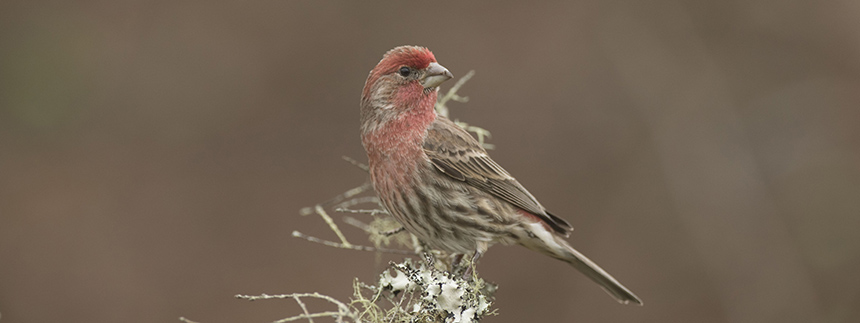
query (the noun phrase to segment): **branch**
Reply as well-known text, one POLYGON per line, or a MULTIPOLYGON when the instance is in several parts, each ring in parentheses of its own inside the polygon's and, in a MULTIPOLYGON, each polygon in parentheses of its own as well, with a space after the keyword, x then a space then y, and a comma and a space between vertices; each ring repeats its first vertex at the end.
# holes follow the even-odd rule
POLYGON ((301 238, 311 242, 317 243, 335 248, 355 250, 363 251, 378 252, 407 255, 416 255, 416 253, 409 251, 405 250, 393 249, 379 248, 367 246, 350 244, 348 245, 318 238, 304 234, 298 231, 293 231, 292 236, 297 238, 301 238))
POLYGON ((464 103, 469 101, 468 97, 460 96, 456 94, 459 89, 472 77, 474 76, 475 72, 474 70, 471 70, 456 82, 448 91, 445 95, 439 98, 435 106, 437 113, 445 117, 449 117, 449 108, 445 105, 450 100, 464 103))
POLYGON ((292 298, 299 304, 303 311, 303 314, 282 319, 272 322, 277 323, 288 322, 303 319, 308 319, 309 323, 313 323, 313 318, 318 317, 332 317, 337 318, 340 323, 345 316, 351 318, 357 322, 359 321, 355 314, 351 310, 349 306, 329 296, 316 293, 294 293, 288 294, 273 295, 263 294, 257 296, 245 295, 234 295, 239 299, 245 299, 250 301, 274 299, 283 299, 292 298), (310 314, 301 298, 313 298, 322 299, 334 304, 338 307, 337 313, 332 311, 313 313, 310 314))

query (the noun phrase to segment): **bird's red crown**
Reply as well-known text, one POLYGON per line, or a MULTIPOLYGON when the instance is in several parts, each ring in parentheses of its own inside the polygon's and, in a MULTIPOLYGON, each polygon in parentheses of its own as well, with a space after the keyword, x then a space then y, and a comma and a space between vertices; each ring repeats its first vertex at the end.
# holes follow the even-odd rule
POLYGON ((366 82, 363 94, 369 96, 370 87, 383 75, 393 73, 403 66, 408 66, 417 69, 424 69, 428 67, 431 62, 436 62, 435 56, 429 49, 417 46, 399 46, 388 51, 377 65, 371 72, 366 82))
POLYGON ((393 72, 402 66, 407 66, 418 69, 422 69, 427 68, 429 64, 436 61, 435 57, 429 49, 423 47, 413 46, 399 46, 387 52, 374 70, 380 72, 380 74, 385 74, 393 72))

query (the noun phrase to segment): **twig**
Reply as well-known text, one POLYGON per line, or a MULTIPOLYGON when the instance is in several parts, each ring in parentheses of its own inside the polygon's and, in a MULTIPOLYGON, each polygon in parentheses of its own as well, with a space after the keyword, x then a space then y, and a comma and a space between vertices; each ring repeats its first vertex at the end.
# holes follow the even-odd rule
POLYGON ((292 236, 295 237, 304 239, 311 242, 317 243, 336 248, 356 250, 362 251, 379 252, 396 254, 411 255, 416 255, 416 253, 409 251, 405 250, 393 249, 377 248, 368 246, 358 245, 347 245, 340 243, 334 242, 307 235, 297 231, 293 231, 292 236))
POLYGON ((336 213, 337 212, 349 213, 358 214, 369 214, 372 216, 379 214, 386 214, 388 213, 384 210, 380 209, 351 209, 343 207, 335 208, 336 213))
POLYGON ((438 100, 435 107, 438 114, 447 117, 449 116, 448 109, 446 103, 450 100, 461 102, 468 102, 468 97, 463 97, 456 94, 460 87, 466 83, 470 78, 474 76, 475 72, 474 70, 470 70, 468 73, 461 78, 449 89, 447 93, 438 100))
POLYGON ((382 235, 387 236, 391 236, 401 232, 405 231, 405 227, 402 227, 401 225, 401 227, 391 230, 383 232, 381 232, 382 235))
MULTIPOLYGON (((343 219, 346 223, 370 233, 372 229, 371 226, 352 217, 344 217, 343 219)), ((402 232, 406 230, 404 226, 400 226, 396 228, 391 230, 383 231, 374 230, 380 235, 387 237, 389 237, 402 232)))
POLYGON ((357 187, 350 189, 343 193, 336 196, 313 207, 305 207, 300 210, 300 215, 308 215, 314 213, 316 207, 333 205, 344 201, 372 189, 372 186, 370 182, 366 182, 361 185, 357 187))
POLYGON ((312 323, 314 317, 340 317, 345 316, 341 313, 328 311, 330 312, 322 312, 310 314, 303 314, 274 321, 273 323, 279 323, 295 321, 301 319, 308 319, 308 321, 312 323))
POLYGON ((274 299, 282 299, 293 298, 302 308, 304 313, 296 316, 290 317, 275 321, 274 323, 287 322, 294 321, 300 319, 308 319, 308 321, 312 323, 314 317, 328 317, 343 318, 344 316, 356 319, 355 314, 351 312, 349 306, 331 297, 317 293, 294 293, 290 294, 273 295, 263 294, 257 296, 247 295, 235 295, 236 298, 241 299, 245 299, 250 301, 274 299), (325 300, 337 306, 339 310, 336 312, 331 311, 315 313, 312 314, 308 312, 305 305, 301 300, 302 297, 309 298, 315 298, 325 300))
MULTIPOLYGON (((295 295, 293 295, 293 299, 298 303, 302 310, 304 314, 304 318, 308 319, 309 323, 313 323, 314 322, 311 315, 308 311, 306 305, 301 300, 299 296, 295 295)), ((287 319, 279 320, 279 322, 285 322, 290 321, 289 318, 287 319)), ((319 316, 319 313, 314 314, 319 316)))
MULTIPOLYGON (((369 203, 370 204, 374 204, 380 207, 380 202, 377 196, 375 195, 371 196, 357 197, 339 203, 339 204, 335 205, 336 208, 348 208, 352 206, 369 203)), ((378 214, 388 214, 385 210, 380 208, 378 214)))
POLYGON ((297 293, 283 294, 271 295, 267 294, 253 295, 248 295, 238 294, 233 297, 240 299, 245 299, 251 301, 261 300, 276 299, 284 299, 298 297, 305 297, 322 299, 327 301, 336 305, 340 308, 344 310, 348 310, 348 306, 345 304, 329 296, 315 292, 313 293, 297 293))
POLYGON ((369 171, 369 166, 365 164, 361 163, 350 157, 346 156, 342 156, 342 159, 356 166, 365 171, 369 171))
POLYGON ((458 120, 455 123, 466 130, 475 133, 479 142, 484 148, 489 150, 494 149, 494 145, 485 142, 485 138, 491 138, 491 133, 487 130, 483 128, 475 126, 470 125, 465 122, 462 122, 458 120))
POLYGON ((333 220, 325 211, 319 204, 314 207, 314 212, 321 216, 325 222, 329 225, 330 229, 335 232, 335 233, 341 241, 341 244, 348 248, 352 248, 352 244, 348 242, 343 234, 333 220))
POLYGON ((344 222, 360 229, 366 232, 371 232, 371 226, 361 221, 354 218, 353 217, 345 216, 343 219, 344 222))

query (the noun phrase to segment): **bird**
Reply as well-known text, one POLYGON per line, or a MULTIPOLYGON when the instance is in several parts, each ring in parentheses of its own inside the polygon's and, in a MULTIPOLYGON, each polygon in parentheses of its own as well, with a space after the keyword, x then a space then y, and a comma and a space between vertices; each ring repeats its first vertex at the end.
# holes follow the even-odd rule
POLYGON ((569 222, 551 213, 507 171, 492 159, 482 145, 460 126, 434 111, 439 85, 453 77, 452 73, 438 62, 430 49, 418 46, 400 46, 389 50, 369 73, 362 91, 360 104, 361 140, 367 154, 371 183, 382 205, 405 229, 431 248, 458 254, 472 254, 473 265, 494 244, 516 244, 566 262, 596 283, 620 303, 642 305, 640 298, 591 260, 575 249, 566 240, 574 228, 569 222))

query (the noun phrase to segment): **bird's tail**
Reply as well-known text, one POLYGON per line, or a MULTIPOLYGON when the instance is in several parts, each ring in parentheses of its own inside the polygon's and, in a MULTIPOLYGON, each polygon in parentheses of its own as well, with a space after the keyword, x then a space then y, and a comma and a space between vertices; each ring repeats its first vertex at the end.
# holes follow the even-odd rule
POLYGON ((541 223, 534 223, 526 227, 526 231, 530 231, 528 238, 520 240, 520 243, 528 248, 535 250, 566 262, 571 265, 590 279, 598 284, 608 293, 619 302, 623 304, 632 304, 643 305, 642 301, 634 294, 620 283, 608 273, 587 257, 570 246, 564 238, 549 231, 547 227, 541 223))
POLYGON ((619 302, 623 304, 631 304, 643 305, 642 301, 633 293, 595 263, 584 255, 573 248, 564 241, 560 239, 555 239, 560 241, 566 249, 563 253, 562 257, 556 257, 568 263, 597 284, 619 302))

